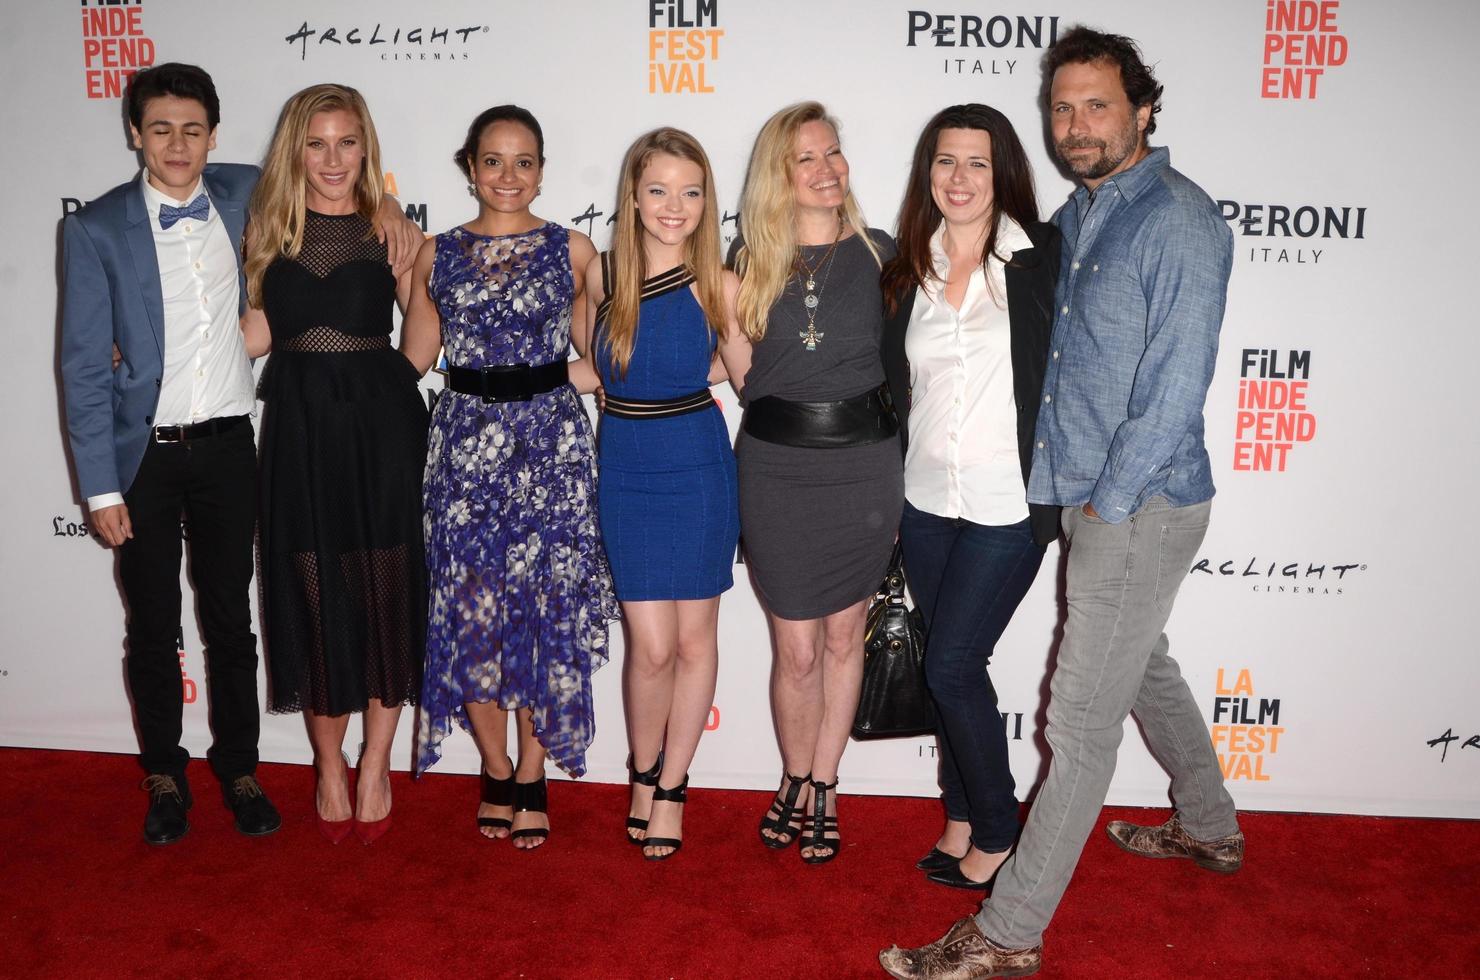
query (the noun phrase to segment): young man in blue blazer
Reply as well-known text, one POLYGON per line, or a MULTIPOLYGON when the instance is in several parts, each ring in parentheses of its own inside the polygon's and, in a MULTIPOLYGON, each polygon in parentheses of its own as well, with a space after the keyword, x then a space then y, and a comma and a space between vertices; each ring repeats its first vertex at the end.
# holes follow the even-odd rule
POLYGON ((249 606, 255 509, 254 393, 251 370, 238 325, 246 294, 239 261, 247 203, 259 173, 255 166, 206 164, 219 120, 219 101, 209 76, 197 67, 170 63, 139 72, 127 95, 132 138, 146 165, 138 177, 107 192, 65 220, 62 370, 69 434, 78 480, 96 532, 119 553, 119 574, 128 609, 126 665, 151 800, 143 833, 150 844, 169 844, 186 833, 192 797, 184 772, 190 755, 180 745, 183 699, 176 640, 181 618, 181 517, 188 523, 194 582, 205 644, 213 740, 208 756, 241 832, 258 836, 276 831, 281 819, 255 779, 259 725, 256 646, 249 606))

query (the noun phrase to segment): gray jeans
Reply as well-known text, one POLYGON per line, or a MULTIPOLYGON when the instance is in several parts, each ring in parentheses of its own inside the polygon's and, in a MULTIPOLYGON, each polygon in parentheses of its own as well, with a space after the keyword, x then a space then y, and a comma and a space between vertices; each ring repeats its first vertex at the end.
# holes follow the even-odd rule
POLYGON ((1069 882, 1088 835, 1097 822, 1114 771, 1125 718, 1134 709, 1153 755, 1172 776, 1171 794, 1182 824, 1195 839, 1212 840, 1238 832, 1235 805, 1225 788, 1206 722, 1169 651, 1164 629, 1177 592, 1206 533, 1211 502, 1176 508, 1157 496, 1116 526, 1085 516, 1079 507, 1064 508, 1062 525, 1068 548, 1066 626, 1050 688, 1046 734, 1052 755, 1048 775, 1033 804, 1016 852, 999 872, 991 895, 976 918, 983 935, 1009 949, 1037 946, 1069 882))

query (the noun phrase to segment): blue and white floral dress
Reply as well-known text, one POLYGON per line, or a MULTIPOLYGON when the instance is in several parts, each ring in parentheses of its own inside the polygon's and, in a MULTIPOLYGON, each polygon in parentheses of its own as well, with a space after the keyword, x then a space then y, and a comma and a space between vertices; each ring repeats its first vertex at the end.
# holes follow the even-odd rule
MULTIPOLYGON (((464 701, 493 702, 506 709, 531 708, 534 732, 555 763, 574 776, 584 774, 586 751, 594 735, 592 673, 608 660, 608 622, 620 616, 598 525, 593 432, 575 390, 568 384, 525 401, 485 403, 480 396, 443 391, 431 421, 424 489, 424 523, 431 598, 416 763, 418 774, 437 762, 454 721, 467 729, 464 701)), ((522 234, 488 237, 457 228, 438 236, 429 289, 439 309, 447 364, 470 368, 561 360, 568 356, 574 292, 566 230, 552 223, 522 234)))

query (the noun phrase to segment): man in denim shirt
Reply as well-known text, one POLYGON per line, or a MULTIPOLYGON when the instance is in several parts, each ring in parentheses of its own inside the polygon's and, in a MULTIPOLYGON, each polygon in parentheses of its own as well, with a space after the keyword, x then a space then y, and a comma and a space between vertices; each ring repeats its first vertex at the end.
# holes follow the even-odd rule
POLYGON ((1080 28, 1065 34, 1045 56, 1044 71, 1051 80, 1048 108, 1057 155, 1083 184, 1055 217, 1065 239, 1052 344, 1040 408, 1029 501, 1063 506, 1062 528, 1068 549, 1067 620, 1051 689, 1046 735, 1053 757, 1015 854, 1003 865, 978 916, 961 920, 939 941, 917 949, 890 948, 880 955, 886 970, 898 978, 1023 976, 1039 969, 1042 938, 1106 798, 1126 717, 1134 709, 1154 755, 1171 773, 1175 815, 1158 828, 1113 821, 1106 830, 1119 847, 1147 857, 1184 857, 1211 871, 1234 872, 1242 863, 1244 842, 1205 721, 1169 650, 1164 630, 1176 593, 1206 532, 1214 488, 1203 438, 1202 410, 1214 367, 1232 255, 1232 236, 1209 195, 1170 167, 1168 149, 1147 147, 1162 91, 1130 39, 1080 28))

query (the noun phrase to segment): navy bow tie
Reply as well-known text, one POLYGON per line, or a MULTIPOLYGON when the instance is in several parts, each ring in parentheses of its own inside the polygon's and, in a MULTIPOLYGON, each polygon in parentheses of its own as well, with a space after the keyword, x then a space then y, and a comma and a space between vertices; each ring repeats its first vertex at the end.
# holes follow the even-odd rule
POLYGON ((203 221, 209 217, 209 201, 206 194, 202 193, 187 205, 183 207, 176 207, 166 204, 161 205, 159 213, 159 221, 161 229, 169 229, 181 219, 192 218, 203 221))

